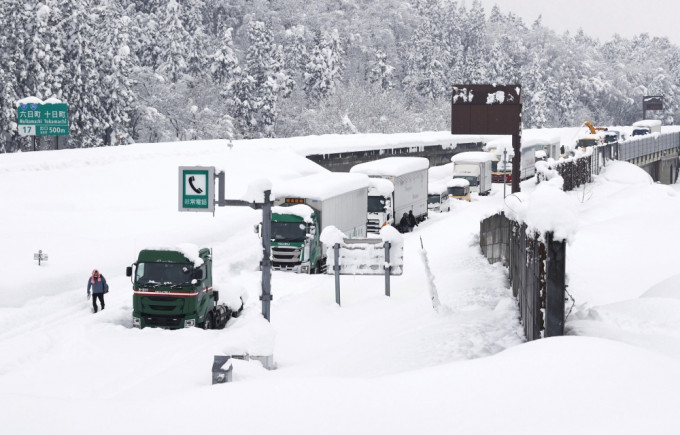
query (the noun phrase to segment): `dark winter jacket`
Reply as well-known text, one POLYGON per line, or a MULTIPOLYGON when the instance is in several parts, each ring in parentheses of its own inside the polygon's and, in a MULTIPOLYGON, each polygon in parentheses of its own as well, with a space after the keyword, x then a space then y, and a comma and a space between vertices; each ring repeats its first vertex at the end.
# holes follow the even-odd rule
POLYGON ((408 215, 408 220, 410 228, 411 227, 417 226, 418 224, 416 219, 411 210, 408 215))
POLYGON ((401 219, 398 226, 398 230, 403 233, 408 231, 409 224, 408 220, 409 221, 408 217, 406 213, 405 212, 401 219))
POLYGON ((93 294, 101 294, 108 290, 108 286, 105 279, 102 274, 96 279, 92 276, 88 279, 87 290, 88 295, 91 288, 93 294))

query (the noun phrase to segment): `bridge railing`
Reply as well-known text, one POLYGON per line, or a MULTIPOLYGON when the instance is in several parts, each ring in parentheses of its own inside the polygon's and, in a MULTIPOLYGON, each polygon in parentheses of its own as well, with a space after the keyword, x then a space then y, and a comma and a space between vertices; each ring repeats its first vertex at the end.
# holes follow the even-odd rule
MULTIPOLYGON (((563 191, 570 191, 592 180, 592 175, 598 175, 610 160, 621 160, 635 162, 636 159, 646 158, 653 159, 660 159, 673 153, 680 154, 680 132, 667 133, 641 136, 624 141, 611 143, 589 148, 587 154, 558 162, 548 168, 556 170, 564 180, 563 191)), ((541 178, 539 175, 539 183, 541 178)))
POLYGON ((653 155, 657 153, 680 148, 680 132, 674 132, 670 133, 664 133, 656 135, 649 135, 637 136, 620 143, 620 154, 619 159, 629 161, 638 158, 653 155))

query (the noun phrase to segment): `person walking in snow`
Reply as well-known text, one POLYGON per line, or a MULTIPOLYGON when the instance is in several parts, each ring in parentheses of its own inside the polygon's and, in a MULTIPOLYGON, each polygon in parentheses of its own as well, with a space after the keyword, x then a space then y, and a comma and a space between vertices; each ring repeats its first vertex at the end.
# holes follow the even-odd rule
POLYGON ((412 210, 410 210, 408 216, 408 226, 409 232, 412 232, 415 226, 418 226, 417 220, 413 214, 412 210))
POLYGON ((101 275, 97 269, 93 269, 91 277, 88 279, 87 290, 87 296, 89 300, 92 292, 92 301, 94 313, 98 312, 97 299, 99 299, 101 307, 101 310, 103 310, 105 306, 104 299, 104 294, 108 292, 108 285, 103 275, 101 275))
POLYGON ((409 228, 409 221, 407 213, 404 213, 399 223, 397 228, 399 232, 404 233, 408 232, 409 228))

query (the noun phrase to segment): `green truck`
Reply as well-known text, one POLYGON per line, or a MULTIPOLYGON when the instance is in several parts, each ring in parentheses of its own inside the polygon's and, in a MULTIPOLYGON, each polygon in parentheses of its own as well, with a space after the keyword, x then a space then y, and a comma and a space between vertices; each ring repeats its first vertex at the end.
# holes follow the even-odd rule
POLYGON ((241 307, 230 307, 225 304, 218 304, 219 292, 213 288, 212 271, 212 256, 209 248, 198 249, 180 248, 175 249, 159 248, 140 250, 137 261, 126 269, 126 275, 131 277, 133 288, 133 327, 141 328, 148 327, 158 327, 168 329, 177 329, 197 326, 206 329, 222 329, 231 317, 238 317, 244 307, 241 300, 241 307))
POLYGON ((271 255, 273 268, 280 270, 291 270, 298 273, 315 273, 324 272, 326 268, 326 248, 320 240, 320 235, 324 228, 333 225, 350 238, 366 237, 367 197, 369 178, 363 174, 335 173, 328 172, 310 175, 293 179, 277 184, 271 223, 271 255))

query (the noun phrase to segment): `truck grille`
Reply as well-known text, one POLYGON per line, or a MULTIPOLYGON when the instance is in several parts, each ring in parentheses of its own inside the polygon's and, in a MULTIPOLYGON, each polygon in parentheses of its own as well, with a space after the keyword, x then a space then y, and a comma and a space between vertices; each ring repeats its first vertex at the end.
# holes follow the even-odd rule
POLYGON ((143 312, 154 314, 160 314, 168 312, 182 312, 186 298, 176 297, 148 296, 143 298, 142 301, 143 312))
POLYGON ((301 260, 301 248, 297 247, 284 247, 278 246, 271 248, 272 254, 272 262, 274 267, 291 267, 294 265, 300 264, 301 260))
POLYGON ((378 220, 376 219, 371 219, 367 220, 367 232, 372 233, 379 233, 381 228, 378 220))
POLYGON ((143 316, 146 326, 156 327, 173 328, 178 328, 183 327, 182 320, 183 322, 183 316, 171 316, 155 315, 149 316, 145 315, 143 316))

